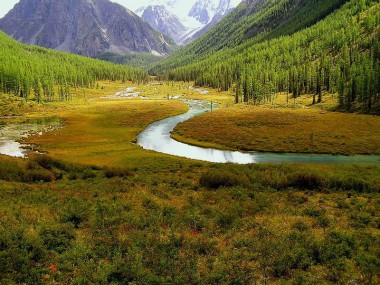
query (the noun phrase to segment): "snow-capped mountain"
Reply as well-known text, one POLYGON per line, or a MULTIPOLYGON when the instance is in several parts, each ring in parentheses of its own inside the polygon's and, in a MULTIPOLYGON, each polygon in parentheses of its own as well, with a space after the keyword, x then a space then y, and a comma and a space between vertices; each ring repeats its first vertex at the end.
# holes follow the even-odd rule
POLYGON ((215 13, 216 9, 215 5, 212 0, 198 0, 193 6, 189 12, 188 16, 194 18, 199 22, 203 24, 206 24, 210 22, 213 17, 215 13))
POLYGON ((175 15, 169 12, 162 4, 157 6, 149 6, 145 8, 143 12, 141 17, 152 27, 162 33, 168 35, 174 39, 177 43, 179 40, 187 30, 185 26, 181 22, 178 16, 175 15))
POLYGON ((96 57, 104 53, 110 53, 122 55, 139 52, 157 55, 167 55, 174 42, 167 36, 159 33, 134 13, 121 5, 105 0, 21 0, 4 18, 0 19, 0 29, 21 42, 74 53, 91 57, 96 57))
POLYGON ((150 0, 148 5, 140 7, 135 12, 156 29, 164 34, 167 29, 171 30, 165 33, 171 36, 179 44, 186 44, 200 36, 236 7, 242 0, 192 0, 188 1, 178 0, 150 0), (173 23, 173 15, 177 16, 177 18, 182 25, 178 25, 175 20, 173 23), (159 7, 159 9, 153 7, 159 7), (163 10, 165 7, 165 13, 163 10))

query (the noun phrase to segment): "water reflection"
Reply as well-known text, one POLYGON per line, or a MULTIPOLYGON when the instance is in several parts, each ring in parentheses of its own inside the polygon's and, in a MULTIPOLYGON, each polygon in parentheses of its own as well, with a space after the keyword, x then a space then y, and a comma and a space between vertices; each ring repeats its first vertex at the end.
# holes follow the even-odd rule
MULTIPOLYGON (((299 163, 380 163, 380 156, 352 156, 293 154, 254 153, 247 153, 235 151, 226 151, 209 148, 204 148, 185 144, 172 139, 170 135, 176 125, 193 117, 204 113, 212 109, 209 102, 194 100, 183 100, 189 104, 190 108, 187 113, 162 120, 149 125, 138 137, 138 144, 148 150, 153 150, 158 152, 192 159, 218 163, 227 163, 227 162, 240 164, 261 163, 282 163, 286 162, 299 163)), ((213 108, 218 107, 215 104, 213 108)))

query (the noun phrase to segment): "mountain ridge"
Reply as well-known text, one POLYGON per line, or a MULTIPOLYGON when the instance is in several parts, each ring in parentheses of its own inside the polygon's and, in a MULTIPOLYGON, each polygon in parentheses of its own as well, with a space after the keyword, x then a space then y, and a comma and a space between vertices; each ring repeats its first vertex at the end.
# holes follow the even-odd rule
POLYGON ((180 19, 175 15, 168 11, 165 6, 161 5, 151 5, 146 7, 143 12, 141 18, 145 21, 152 27, 158 31, 169 36, 173 38, 175 42, 178 42, 186 30, 186 27, 182 24, 180 19))
POLYGON ((168 31, 169 35, 172 36, 177 44, 186 45, 200 36, 207 31, 221 19, 234 9, 239 4, 240 0, 198 0, 191 2, 187 2, 186 5, 191 5, 185 7, 178 1, 155 0, 157 1, 151 1, 151 5, 141 7, 135 10, 136 13, 158 30, 162 32, 168 31), (168 19, 168 13, 175 15, 178 19, 175 21, 168 19), (152 13, 152 7, 157 7, 159 6, 162 8, 155 13, 152 13), (149 13, 149 16, 143 14, 146 9, 149 13), (163 6, 167 12, 163 13, 162 14, 163 6), (157 24, 157 22, 161 22, 163 24, 157 24), (177 22, 179 21, 181 25, 177 22))
POLYGON ((74 53, 91 57, 95 57, 104 52, 111 52, 117 54, 127 54, 135 52, 145 52, 160 55, 166 55, 174 44, 170 38, 157 32, 131 11, 120 5, 106 0, 66 0, 62 1, 56 0, 45 1, 39 0, 21 0, 4 18, 0 19, 0 29, 21 42, 74 53))

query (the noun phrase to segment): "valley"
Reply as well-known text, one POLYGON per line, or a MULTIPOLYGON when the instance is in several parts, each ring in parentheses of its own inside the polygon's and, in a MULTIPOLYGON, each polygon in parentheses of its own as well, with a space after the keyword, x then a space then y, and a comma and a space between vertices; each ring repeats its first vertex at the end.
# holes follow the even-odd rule
POLYGON ((255 284, 259 285, 334 284, 376 285, 380 278, 380 3, 372 0, 243 0, 200 0, 183 3, 176 0, 139 1, 133 11, 106 0, 71 1, 67 0, 21 0, 0 22, 0 45, 0 148, 6 155, 0 155, 0 285, 35 284, 255 284), (190 31, 182 18, 198 22, 194 36, 181 48, 181 35, 190 31), (59 51, 20 42, 55 48, 59 51))
MULTIPOLYGON (((60 117, 65 127, 25 140, 48 155, 30 155, 27 161, 1 156, 0 162, 1 196, 1 226, 2 256, 8 260, 2 267, 2 279, 8 281, 51 284, 55 282, 69 282, 119 283, 127 279, 143 284, 149 283, 226 284, 238 282, 244 284, 265 278, 274 285, 281 280, 292 282, 294 278, 311 281, 324 280, 328 283, 334 280, 371 280, 376 269, 369 269, 362 259, 374 258, 378 248, 377 243, 370 241, 378 238, 378 209, 380 185, 379 165, 263 164, 240 165, 207 163, 144 150, 134 143, 137 135, 151 122, 188 111, 187 105, 177 100, 167 100, 168 95, 209 100, 220 103, 221 109, 195 118, 209 120, 208 116, 219 116, 220 123, 228 110, 230 120, 239 119, 239 114, 229 109, 251 109, 246 106, 234 107, 231 93, 208 89, 207 95, 190 88, 188 83, 168 82, 140 85, 102 81, 97 88, 77 89, 72 101, 48 103, 31 107, 26 112, 17 104, 13 109, 26 118, 47 117, 60 117), (134 99, 114 100, 104 98, 127 87, 133 87, 151 100, 134 99), (353 267, 335 267, 336 262, 343 261, 351 263, 353 267), (273 252, 269 261, 262 252, 273 252), (14 275, 15 268, 22 268, 22 272, 14 275), (364 247, 370 248, 371 252, 362 252, 364 247), (179 271, 172 275, 172 267, 179 271), (338 247, 348 247, 342 252, 338 247)), ((290 112, 286 107, 278 107, 278 112, 290 112)), ((356 121, 356 114, 345 114, 356 121)), ((229 146, 226 139, 223 148, 229 146)), ((259 110, 264 107, 250 107, 259 110)))

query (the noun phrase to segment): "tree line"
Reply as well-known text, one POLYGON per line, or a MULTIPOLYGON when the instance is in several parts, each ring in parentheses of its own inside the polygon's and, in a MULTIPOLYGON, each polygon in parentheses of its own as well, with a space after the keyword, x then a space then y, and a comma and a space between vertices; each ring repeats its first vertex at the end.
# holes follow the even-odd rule
POLYGON ((61 52, 54 51, 39 47, 25 45, 17 42, 0 31, 0 92, 12 94, 16 96, 22 97, 27 100, 32 93, 38 102, 45 101, 66 100, 70 100, 72 95, 71 88, 86 87, 93 87, 98 80, 109 80, 114 81, 118 80, 127 81, 131 81, 139 83, 147 80, 147 73, 141 69, 125 66, 113 64, 102 61, 61 52))
POLYGON ((351 111, 356 110, 371 113, 380 113, 380 5, 375 1, 350 1, 325 19, 310 27, 302 30, 290 36, 284 36, 257 43, 255 37, 234 49, 226 49, 214 53, 206 59, 173 69, 166 73, 162 73, 164 77, 173 80, 195 81, 197 85, 214 87, 223 90, 235 89, 236 102, 259 103, 273 99, 278 92, 287 92, 295 99, 302 94, 313 94, 313 104, 321 102, 325 93, 337 94, 341 108, 351 111))

